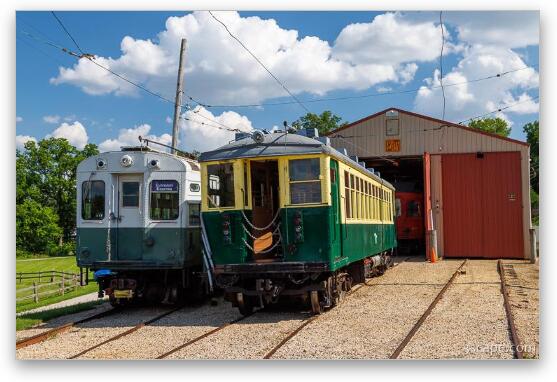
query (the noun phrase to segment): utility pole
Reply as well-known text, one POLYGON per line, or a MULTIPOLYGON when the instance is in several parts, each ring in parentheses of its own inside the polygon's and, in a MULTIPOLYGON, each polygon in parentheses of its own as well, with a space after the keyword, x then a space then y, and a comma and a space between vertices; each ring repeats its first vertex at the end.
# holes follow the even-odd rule
POLYGON ((172 143, 172 154, 176 153, 177 142, 178 138, 178 124, 180 116, 182 104, 183 86, 183 75, 184 59, 186 47, 186 40, 184 37, 181 41, 180 55, 179 62, 176 93, 175 102, 175 107, 173 124, 172 143))

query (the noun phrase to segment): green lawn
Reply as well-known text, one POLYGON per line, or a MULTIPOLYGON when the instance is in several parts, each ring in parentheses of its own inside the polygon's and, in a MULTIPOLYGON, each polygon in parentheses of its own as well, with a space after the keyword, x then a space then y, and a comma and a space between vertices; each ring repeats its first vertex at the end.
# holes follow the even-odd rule
MULTIPOLYGON (((74 256, 67 257, 24 259, 20 259, 16 260, 16 272, 28 272, 51 271, 53 270, 79 274, 79 268, 76 264, 76 260, 74 256)), ((88 286, 78 287, 76 290, 68 291, 63 295, 54 294, 45 296, 36 303, 31 300, 25 300, 16 303, 16 312, 20 312, 54 303, 93 292, 97 290, 97 284, 94 282, 92 273, 91 272, 89 278, 90 282, 88 286)), ((34 281, 38 283, 38 279, 34 280, 27 279, 20 282, 16 279, 16 291, 31 286, 34 281)), ((57 288, 57 286, 42 287, 41 292, 57 288)), ((28 291, 17 293, 18 298, 31 292, 28 291)), ((50 282, 50 278, 45 278, 40 281, 44 284, 50 282)), ((60 277, 54 280, 59 281, 60 277)))
POLYGON ((28 314, 16 317, 16 330, 23 330, 47 321, 60 316, 76 313, 82 311, 91 309, 97 305, 103 302, 101 301, 94 301, 92 302, 83 303, 67 307, 59 308, 46 311, 28 314))

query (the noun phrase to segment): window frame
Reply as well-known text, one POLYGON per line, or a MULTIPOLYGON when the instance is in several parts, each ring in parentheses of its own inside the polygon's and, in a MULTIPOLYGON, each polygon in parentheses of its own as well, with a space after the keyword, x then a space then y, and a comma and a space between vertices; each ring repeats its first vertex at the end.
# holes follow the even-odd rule
POLYGON ((200 227, 201 225, 201 216, 202 210, 201 201, 187 201, 187 226, 190 227, 200 227), (197 225, 193 224, 191 224, 191 206, 193 205, 197 205, 198 207, 198 216, 199 222, 197 225))
MULTIPOLYGON (((81 195, 81 206, 80 204, 81 212, 81 217, 82 221, 91 222, 102 222, 106 216, 106 201, 107 197, 106 192, 106 184, 104 180, 97 179, 93 180, 89 179, 91 180, 86 180, 82 182, 81 195), (103 201, 102 218, 98 219, 96 218, 92 218, 88 219, 84 217, 84 191, 83 186, 88 183, 92 183, 94 182, 101 182, 103 185, 103 201)), ((92 203, 92 199, 90 199, 91 205, 92 203)), ((92 185, 91 187, 90 191, 92 189, 92 185)))
POLYGON ((127 209, 134 208, 141 208, 141 195, 142 197, 141 190, 141 181, 137 180, 138 181, 122 181, 121 184, 122 190, 120 198, 120 203, 119 208, 127 209), (124 184, 126 183, 137 183, 138 187, 137 192, 137 205, 129 206, 124 205, 124 184))
POLYGON ((288 185, 287 189, 288 195, 288 206, 305 206, 322 205, 328 203, 324 200, 323 191, 324 187, 323 183, 325 178, 323 174, 324 170, 321 156, 312 157, 290 158, 287 159, 286 164, 288 171, 288 175, 286 179, 285 179, 288 185), (319 172, 317 178, 313 179, 305 180, 291 180, 291 163, 295 161, 300 161, 302 160, 314 160, 318 162, 319 168, 319 172), (310 184, 312 183, 319 183, 319 202, 293 203, 292 198, 292 184, 310 184))
POLYGON ((148 213, 148 218, 149 216, 150 221, 155 222, 170 223, 174 223, 179 222, 181 211, 180 204, 181 206, 180 183, 177 179, 152 179, 149 183, 148 213), (178 212, 176 218, 171 219, 154 218, 152 214, 152 199, 153 193, 169 193, 176 194, 178 198, 177 197, 178 209, 177 207, 178 212), (153 191, 152 185, 154 181, 169 182, 175 182, 177 187, 177 192, 159 191, 153 191))
MULTIPOLYGON (((237 203, 236 196, 236 183, 238 174, 236 174, 236 165, 235 161, 230 161, 224 162, 217 162, 207 163, 205 166, 205 179, 202 179, 203 184, 201 190, 202 196, 205 200, 202 203, 202 209, 205 202, 208 210, 228 210, 235 209, 237 203), (231 198, 233 204, 225 206, 221 205, 216 206, 211 198, 210 189, 210 180, 212 175, 209 172, 209 168, 213 166, 227 166, 227 165, 231 167, 232 173, 232 193, 231 198), (207 191, 203 197, 203 192, 204 188, 207 191)), ((220 199, 221 195, 218 195, 220 199)), ((219 205, 221 202, 219 199, 219 205)))

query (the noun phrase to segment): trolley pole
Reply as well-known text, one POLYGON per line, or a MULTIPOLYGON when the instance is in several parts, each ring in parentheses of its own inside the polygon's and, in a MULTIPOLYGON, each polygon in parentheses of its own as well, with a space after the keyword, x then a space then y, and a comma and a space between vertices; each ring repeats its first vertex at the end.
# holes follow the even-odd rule
POLYGON ((182 103, 183 87, 183 77, 184 59, 186 47, 186 40, 184 37, 181 41, 180 55, 179 62, 176 93, 175 102, 175 107, 173 124, 172 143, 172 154, 176 153, 177 142, 178 138, 178 124, 180 116, 182 103))

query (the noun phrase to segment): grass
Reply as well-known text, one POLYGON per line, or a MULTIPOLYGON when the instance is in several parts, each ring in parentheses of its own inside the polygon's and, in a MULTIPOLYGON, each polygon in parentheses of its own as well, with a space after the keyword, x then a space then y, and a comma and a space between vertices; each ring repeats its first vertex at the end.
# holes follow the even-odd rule
POLYGON ((91 309, 98 305, 102 303, 102 301, 94 301, 90 302, 82 303, 71 306, 64 307, 36 313, 26 314, 16 318, 16 330, 24 330, 52 319, 58 317, 83 311, 91 309))
MULTIPOLYGON (((53 270, 79 274, 79 268, 76 263, 76 258, 73 256, 66 257, 16 259, 16 272, 28 272, 51 271, 53 270)), ((86 286, 75 289, 77 290, 69 291, 63 295, 58 295, 54 294, 45 297, 36 303, 31 300, 27 300, 16 303, 16 312, 20 312, 51 304, 97 291, 97 286, 93 279, 92 272, 89 276, 90 283, 86 286)), ((38 278, 34 280, 28 279, 20 283, 16 279, 16 290, 31 286, 34 281, 38 282, 38 278)), ((45 277, 42 282, 45 283, 50 283, 50 278, 45 277)), ((49 289, 45 288, 41 288, 41 292, 49 289)), ((59 281, 61 279, 57 278, 55 280, 59 281)), ((50 288, 56 288, 55 285, 50 288)))

